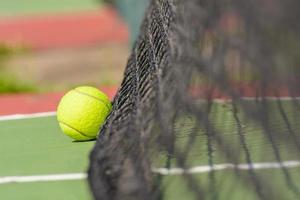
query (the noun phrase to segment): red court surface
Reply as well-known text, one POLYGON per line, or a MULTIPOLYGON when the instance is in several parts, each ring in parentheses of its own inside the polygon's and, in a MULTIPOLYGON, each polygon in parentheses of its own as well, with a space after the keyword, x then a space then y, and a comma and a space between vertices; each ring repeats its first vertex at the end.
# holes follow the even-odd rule
MULTIPOLYGON (((43 112, 51 112, 55 111, 59 101, 65 92, 52 92, 54 93, 32 94, 24 94, 0 95, 0 116, 6 115, 19 114, 29 114, 43 112)), ((233 92, 245 98, 254 98, 258 96, 270 97, 276 100, 278 98, 295 98, 299 99, 300 91, 296 91, 293 95, 288 88, 284 87, 271 87, 264 93, 260 90, 258 85, 247 85, 237 84, 231 87, 233 92)), ((232 99, 226 93, 221 91, 221 88, 217 88, 215 89, 207 87, 198 88, 191 88, 190 93, 192 97, 199 98, 210 98, 228 100, 232 99)), ((117 87, 100 87, 100 89, 108 95, 112 100, 117 91, 117 87)))
POLYGON ((69 15, 70 14, 61 14, 56 16, 50 15, 52 16, 27 17, 23 18, 0 18, 0 43, 4 43, 14 45, 23 45, 30 48, 35 49, 62 48, 70 48, 96 45, 106 43, 126 43, 128 40, 128 31, 126 25, 119 17, 117 13, 113 8, 106 7, 96 11, 88 12, 69 15))
MULTIPOLYGON (((278 84, 274 83, 275 84, 263 87, 260 83, 226 83, 231 87, 227 87, 222 88, 222 87, 203 86, 199 87, 199 86, 190 88, 190 93, 192 97, 199 98, 207 98, 226 99, 230 99, 235 96, 241 96, 247 98, 264 97, 293 98, 298 98, 300 95, 300 91, 295 88, 290 88, 283 84, 278 84)), ((295 81, 294 85, 300 84, 298 81, 295 81)))
MULTIPOLYGON (((51 112, 56 111, 57 106, 61 98, 64 94, 64 92, 53 92, 55 93, 33 94, 26 94, 0 95, 0 116, 6 115, 21 114, 29 114, 43 112, 51 112)), ((101 87, 100 89, 104 92, 105 92, 112 100, 116 92, 116 88, 114 87, 101 87)))

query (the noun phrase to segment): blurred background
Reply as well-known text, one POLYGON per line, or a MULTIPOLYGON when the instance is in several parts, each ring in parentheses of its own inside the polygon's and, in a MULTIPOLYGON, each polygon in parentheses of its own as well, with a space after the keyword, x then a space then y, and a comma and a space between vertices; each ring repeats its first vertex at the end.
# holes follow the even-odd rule
POLYGON ((0 1, 0 93, 42 92, 63 90, 80 85, 109 86, 117 87, 120 83, 130 50, 137 36, 140 24, 148 1, 144 0, 50 0, 11 0, 9 1, 0 1))

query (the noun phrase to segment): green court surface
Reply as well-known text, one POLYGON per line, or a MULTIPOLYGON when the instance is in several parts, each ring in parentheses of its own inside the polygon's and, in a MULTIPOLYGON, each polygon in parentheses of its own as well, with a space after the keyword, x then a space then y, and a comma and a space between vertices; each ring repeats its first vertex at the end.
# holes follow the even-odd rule
POLYGON ((64 182, 44 182, 34 183, 16 184, 6 185, 0 186, 0 193, 3 199, 10 200, 54 200, 52 199, 59 200, 87 200, 92 199, 88 190, 87 185, 84 181, 66 181, 64 182))
MULTIPOLYGON (((177 137, 175 144, 177 147, 177 152, 189 152, 184 158, 188 164, 188 168, 209 166, 210 161, 216 166, 223 166, 229 163, 237 162, 235 163, 249 166, 247 157, 254 166, 253 175, 247 170, 239 170, 238 173, 233 168, 220 170, 213 173, 203 172, 196 172, 190 175, 195 178, 197 186, 192 187, 199 187, 206 196, 204 199, 233 200, 254 200, 259 199, 255 190, 254 178, 258 180, 260 190, 264 191, 267 195, 274 194, 273 199, 284 199, 295 200, 299 198, 300 184, 300 176, 299 147, 297 147, 297 142, 300 138, 299 134, 300 126, 300 113, 296 106, 300 101, 282 100, 279 105, 277 100, 273 99, 264 104, 269 111, 264 110, 268 114, 267 118, 269 118, 268 127, 272 136, 270 136, 263 131, 261 119, 252 119, 237 105, 238 112, 234 115, 232 103, 228 102, 213 103, 209 116, 210 121, 214 128, 215 133, 208 138, 204 123, 200 128, 198 123, 191 117, 185 116, 177 122, 178 126, 175 129, 177 137), (290 167, 286 164, 283 170, 278 164, 297 161, 297 167, 290 167), (222 143, 217 143, 213 137, 218 137, 222 143), (221 145, 225 146, 228 152, 225 152, 221 145), (191 135, 194 131, 194 136, 191 143, 191 135), (266 168, 260 168, 262 164, 266 168), (212 149, 210 153, 209 148, 212 149)), ((195 199, 191 190, 186 177, 182 174, 161 176, 161 184, 164 189, 164 199, 172 200, 175 199, 195 199)), ((164 152, 159 152, 161 157, 155 165, 160 167, 180 168, 178 161, 174 159, 170 153, 164 152)), ((241 103, 251 111, 256 112, 260 103, 250 100, 246 100, 241 103)))
MULTIPOLYGON (((21 120, 0 122, 0 133, 2 138, 0 141, 0 177, 9 176, 48 175, 57 174, 82 173, 86 171, 88 164, 88 154, 95 142, 74 142, 69 138, 61 133, 55 117, 47 117, 45 118, 27 119, 21 120)), ((0 197, 7 200, 28 199, 56 199, 69 200, 90 199, 90 194, 85 181, 81 180, 67 180, 65 181, 41 182, 0 184, 0 197)))
MULTIPOLYGON (((193 175, 199 184, 206 195, 204 199, 232 200, 255 200, 259 199, 254 190, 252 181, 244 182, 237 178, 237 176, 233 170, 226 170, 221 172, 215 172, 215 179, 214 187, 209 188, 211 177, 208 173, 193 175)), ((163 182, 163 186, 167 189, 164 193, 164 200, 170 200, 195 199, 194 193, 187 188, 186 179, 183 179, 182 176, 165 176, 163 182)), ((275 170, 266 170, 258 171, 256 174, 263 177, 269 181, 268 184, 276 183, 276 187, 271 192, 275 194, 272 199, 293 200, 298 200, 297 196, 291 191, 287 188, 287 184, 280 169, 275 170)), ((293 178, 295 180, 299 180, 300 177, 299 172, 299 168, 294 169, 288 169, 289 173, 293 178)), ((240 176, 246 176, 249 172, 241 172, 240 176)), ((299 181, 297 183, 298 189, 300 186, 299 181)), ((265 190, 264 187, 260 189, 265 190)))
MULTIPOLYGON (((53 115, 49 117, 4 121, 0 121, 0 177, 45 175, 79 173, 85 173, 88 166, 88 155, 95 142, 74 142, 60 132, 56 119, 53 115)), ((274 152, 274 147, 266 135, 262 134, 262 129, 253 121, 247 120, 243 113, 239 112, 237 116, 241 123, 241 130, 237 129, 237 123, 234 117, 231 104, 222 102, 213 104, 210 117, 228 146, 239 151, 231 152, 240 163, 247 163, 245 156, 245 145, 248 149, 252 163, 274 163, 278 162, 274 152), (241 131, 247 144, 241 146, 241 136, 238 131, 241 131)), ((43 199, 74 200, 81 199, 90 200, 91 196, 86 182, 83 178, 78 180, 63 180, 39 182, 9 183, 0 184, 0 197, 5 200, 34 199, 45 200, 43 199)), ((196 173, 192 175, 207 195, 206 199, 235 200, 253 200, 258 199, 252 182, 249 178, 249 170, 242 170, 238 173, 231 168, 214 172, 214 179, 211 173, 196 173)), ((276 196, 272 199, 283 199, 296 200, 295 191, 291 190, 291 184, 295 188, 300 188, 300 179, 299 166, 286 169, 289 179, 281 168, 275 168, 271 166, 263 169, 254 169, 255 175, 260 178, 263 183, 270 183, 268 187, 261 190, 272 191, 276 196)), ((299 153, 291 135, 287 129, 276 101, 270 101, 268 105, 273 119, 270 123, 274 129, 273 141, 280 155, 282 162, 299 160, 299 153)), ((186 179, 181 175, 167 175, 159 177, 165 199, 171 200, 192 199, 193 193, 187 187, 186 179)), ((189 167, 207 166, 210 158, 207 148, 208 141, 204 130, 198 129, 193 143, 190 147, 188 158, 189 167)), ((193 118, 185 117, 178 121, 177 131, 178 135, 176 146, 184 151, 188 142, 190 131, 181 131, 192 129, 194 124, 193 118)), ((298 134, 300 129, 300 115, 298 110, 294 110, 293 101, 282 101, 282 106, 292 129, 298 134)), ((214 164, 229 163, 219 145, 212 143, 213 150, 211 157, 214 164)), ((167 157, 165 152, 159 152, 160 158, 156 162, 154 167, 165 167, 167 157)), ((175 160, 169 162, 172 169, 178 167, 175 160)), ((256 102, 248 101, 247 106, 252 107, 256 102)))
POLYGON ((86 11, 98 10, 102 3, 102 0, 41 0, 12 0, 8 1, 6 0, 2 0, 0 3, 0 17, 7 16, 33 15, 40 14, 63 13, 69 12, 86 11))

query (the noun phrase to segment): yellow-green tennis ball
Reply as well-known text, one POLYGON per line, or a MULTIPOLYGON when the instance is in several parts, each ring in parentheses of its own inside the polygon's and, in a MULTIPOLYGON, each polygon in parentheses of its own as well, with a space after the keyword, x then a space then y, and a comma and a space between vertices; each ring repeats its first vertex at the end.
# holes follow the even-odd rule
POLYGON ((64 133, 77 141, 84 141, 94 139, 97 137, 98 132, 100 128, 103 124, 111 110, 112 106, 110 100, 104 93, 93 87, 85 86, 81 86, 83 87, 78 87, 70 91, 64 95, 59 104, 57 110, 57 119, 61 128, 64 133))

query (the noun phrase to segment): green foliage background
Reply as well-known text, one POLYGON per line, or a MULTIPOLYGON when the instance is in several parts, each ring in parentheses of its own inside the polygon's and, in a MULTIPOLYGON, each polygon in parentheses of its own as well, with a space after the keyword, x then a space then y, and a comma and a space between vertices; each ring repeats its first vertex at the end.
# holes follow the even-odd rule
POLYGON ((13 93, 28 92, 32 92, 37 91, 37 87, 33 85, 33 84, 18 80, 13 74, 9 73, 7 69, 5 67, 5 62, 9 57, 22 52, 26 51, 25 49, 17 47, 18 48, 8 46, 3 44, 0 44, 0 94, 7 93, 13 93))

